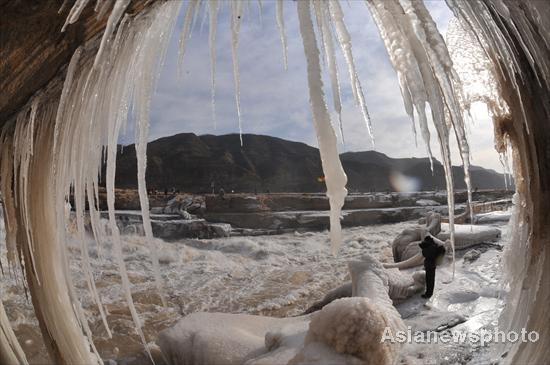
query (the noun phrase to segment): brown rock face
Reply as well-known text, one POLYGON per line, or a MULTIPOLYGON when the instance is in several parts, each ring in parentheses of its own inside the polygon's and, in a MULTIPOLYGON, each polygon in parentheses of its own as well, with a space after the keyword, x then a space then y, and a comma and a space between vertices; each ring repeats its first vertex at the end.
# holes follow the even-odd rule
MULTIPOLYGON (((8 118, 20 109, 34 93, 46 86, 61 69, 67 65, 76 48, 95 37, 100 36, 105 27, 109 13, 107 12, 101 17, 94 11, 95 1, 90 1, 81 14, 78 21, 68 26, 65 32, 61 32, 64 22, 72 5, 72 1, 60 11, 63 4, 63 0, 46 0, 42 1, 30 0, 13 1, 9 0, 0 0, 0 91, 0 129, 8 118)), ((131 1, 128 12, 135 13, 143 10, 150 1, 142 0, 131 1)))

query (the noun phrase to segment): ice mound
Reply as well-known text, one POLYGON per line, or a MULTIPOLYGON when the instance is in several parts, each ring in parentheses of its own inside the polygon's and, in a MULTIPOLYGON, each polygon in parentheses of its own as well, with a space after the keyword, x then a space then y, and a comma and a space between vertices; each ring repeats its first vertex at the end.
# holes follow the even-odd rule
MULTIPOLYGON (((457 249, 463 249, 477 244, 497 241, 501 236, 501 230, 495 227, 482 225, 455 225, 455 243, 457 249)), ((442 224, 442 232, 437 237, 444 241, 450 238, 450 233, 448 224, 442 224)))
MULTIPOLYGON (((396 348, 389 343, 381 342, 385 328, 391 325, 386 315, 387 311, 368 298, 354 297, 335 300, 313 315, 305 341, 306 348, 311 343, 319 343, 324 344, 338 353, 351 355, 363 360, 365 364, 387 364, 392 362, 396 355, 396 348)), ((299 354, 295 361, 306 356, 303 354, 299 354)))
POLYGON ((193 313, 180 320, 176 325, 160 333, 157 342, 168 363, 172 365, 184 365, 188 364, 199 365, 213 365, 217 364, 232 365, 240 365, 267 352, 265 346, 265 337, 268 331, 284 324, 290 320, 295 321, 297 319, 285 319, 239 314, 211 313, 193 313))
MULTIPOLYGON (((349 268, 352 280, 351 287, 353 297, 335 300, 314 314, 288 318, 275 318, 251 315, 215 313, 197 313, 186 316, 173 327, 160 333, 157 342, 169 365, 234 364, 260 365, 268 364, 392 364, 397 357, 401 345, 388 342, 380 342, 387 327, 394 333, 398 330, 404 330, 404 324, 399 314, 392 304, 389 294, 390 276, 395 281, 395 275, 390 275, 374 257, 365 254, 360 261, 349 262, 349 268)), ((411 284, 416 281, 411 278, 406 284, 411 284)))

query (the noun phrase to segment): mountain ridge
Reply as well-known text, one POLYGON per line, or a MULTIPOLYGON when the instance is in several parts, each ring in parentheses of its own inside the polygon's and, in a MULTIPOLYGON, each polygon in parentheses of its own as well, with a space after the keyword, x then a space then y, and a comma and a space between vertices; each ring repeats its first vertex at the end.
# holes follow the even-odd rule
MULTIPOLYGON (((324 192, 326 188, 322 179, 323 173, 318 149, 307 144, 264 135, 243 134, 243 147, 238 134, 216 135, 207 134, 198 136, 193 133, 181 133, 149 142, 147 154, 147 188, 156 190, 175 189, 184 192, 201 193, 220 190, 242 192, 324 192)), ((348 190, 363 192, 412 190, 445 190, 444 170, 440 162, 434 159, 434 170, 432 175, 429 158, 392 158, 380 152, 372 151, 345 152, 339 155, 348 178, 348 190)), ((131 144, 119 149, 117 156, 116 187, 137 188, 135 146, 131 144)), ((504 189, 504 176, 492 170, 477 166, 471 166, 472 187, 482 189, 504 189)), ((464 174, 461 166, 453 166, 453 176, 456 189, 465 189, 464 174)))

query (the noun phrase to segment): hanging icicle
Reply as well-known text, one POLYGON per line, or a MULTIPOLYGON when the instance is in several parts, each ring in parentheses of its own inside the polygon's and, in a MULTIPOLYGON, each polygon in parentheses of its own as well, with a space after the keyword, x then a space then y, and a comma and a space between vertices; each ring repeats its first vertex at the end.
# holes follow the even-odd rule
POLYGON ((242 131, 242 120, 240 102, 240 81, 238 63, 238 40, 241 22, 242 12, 242 1, 238 1, 234 2, 231 2, 231 53, 233 68, 233 75, 235 90, 235 99, 237 112, 239 131, 240 144, 243 146, 242 131))
POLYGON ((301 1, 297 3, 300 26, 300 31, 302 36, 307 64, 308 81, 313 119, 319 145, 323 170, 326 178, 327 192, 331 208, 330 217, 331 230, 330 235, 333 253, 336 254, 341 244, 341 231, 340 216, 347 192, 346 188, 347 178, 343 170, 338 153, 336 136, 332 127, 329 113, 326 104, 323 89, 319 51, 317 47, 310 11, 310 4, 306 1, 301 1))

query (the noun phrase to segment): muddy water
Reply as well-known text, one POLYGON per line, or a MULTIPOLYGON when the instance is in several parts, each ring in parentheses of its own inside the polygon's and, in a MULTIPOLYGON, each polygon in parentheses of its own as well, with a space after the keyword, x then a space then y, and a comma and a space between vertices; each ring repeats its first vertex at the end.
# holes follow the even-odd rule
MULTIPOLYGON (((148 342, 154 342, 158 332, 170 326, 184 315, 198 311, 260 314, 280 317, 300 314, 311 304, 322 297, 326 291, 344 282, 347 278, 347 260, 358 257, 367 252, 384 261, 391 260, 390 243, 399 232, 414 222, 344 229, 344 244, 338 256, 331 256, 327 232, 285 234, 276 236, 240 237, 208 240, 186 240, 171 242, 156 240, 161 263, 161 271, 169 305, 163 307, 154 285, 148 242, 141 236, 123 236, 124 253, 132 287, 133 298, 143 323, 143 329, 148 342)), ((128 364, 148 363, 143 354, 143 347, 134 329, 130 314, 122 295, 118 271, 111 253, 113 244, 108 240, 99 247, 88 237, 94 278, 102 301, 108 313, 107 320, 114 337, 109 339, 99 316, 99 312, 88 293, 80 259, 79 242, 73 237, 69 240, 70 266, 76 287, 89 320, 97 348, 104 359, 125 359, 128 364)), ((2 279, 0 287, 4 294, 4 304, 10 320, 31 364, 48 364, 49 362, 30 303, 26 298, 19 275, 7 274, 2 279)), ((5 268, 5 247, 1 244, 2 262, 5 268)))

